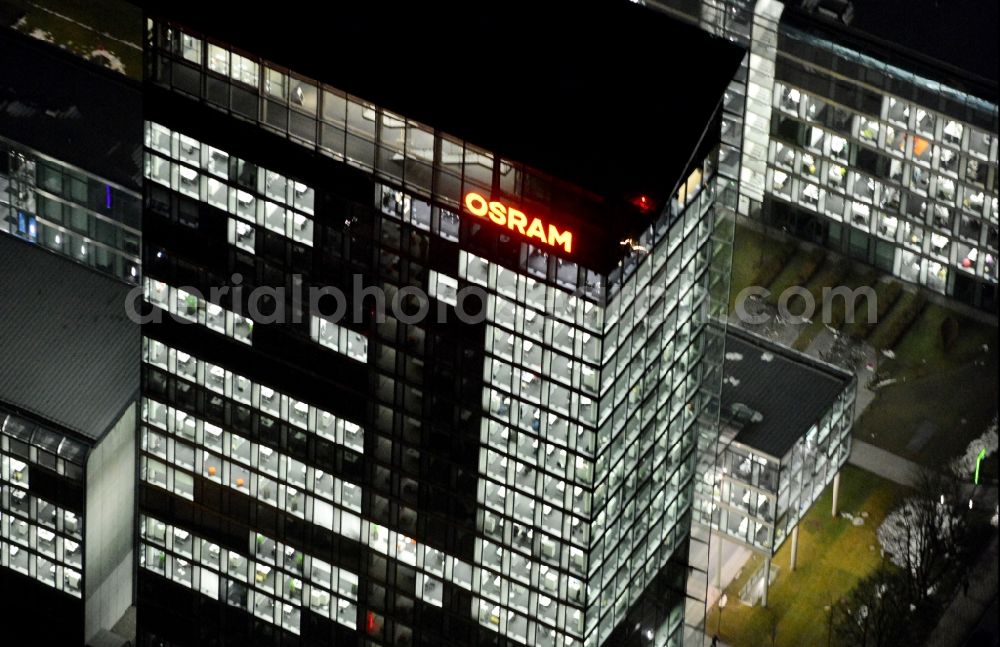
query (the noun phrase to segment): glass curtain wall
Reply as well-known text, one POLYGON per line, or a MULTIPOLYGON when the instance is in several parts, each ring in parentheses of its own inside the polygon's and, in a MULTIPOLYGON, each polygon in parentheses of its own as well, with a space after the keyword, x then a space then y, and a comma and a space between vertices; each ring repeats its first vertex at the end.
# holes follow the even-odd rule
POLYGON ((0 482, 2 489, 0 496, 0 566, 12 569, 76 598, 83 598, 83 515, 81 509, 71 509, 46 500, 30 491, 32 472, 40 468, 68 481, 82 492, 86 457, 88 450, 86 446, 63 435, 0 409, 0 482))
POLYGON ((140 278, 140 198, 134 192, 114 186, 99 178, 4 139, 0 138, 0 211, 5 216, 2 231, 34 243, 126 282, 137 284, 140 278))

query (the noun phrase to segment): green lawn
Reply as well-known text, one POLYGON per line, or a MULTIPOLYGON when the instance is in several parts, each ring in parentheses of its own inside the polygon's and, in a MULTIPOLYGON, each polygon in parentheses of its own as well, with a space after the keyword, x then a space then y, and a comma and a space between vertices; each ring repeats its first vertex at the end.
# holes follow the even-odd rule
MULTIPOLYGON (((826 606, 846 595, 860 579, 873 572, 879 562, 878 542, 875 534, 878 526, 906 490, 902 487, 857 468, 845 466, 842 472, 839 509, 853 514, 868 513, 864 526, 853 526, 849 520, 829 515, 833 488, 829 486, 800 523, 798 566, 794 573, 789 570, 790 538, 785 541, 774 560, 780 571, 770 590, 768 608, 745 606, 739 602, 738 592, 743 583, 735 580, 727 590, 729 602, 722 615, 721 639, 735 647, 762 647, 770 645, 770 624, 772 618, 777 618, 776 645, 780 647, 800 647, 825 645, 827 637, 826 606)), ((706 621, 711 636, 718 625, 718 609, 714 608, 706 621)), ((753 569, 744 568, 744 581, 753 569)))
POLYGON ((820 249, 816 250, 809 250, 799 249, 791 256, 782 269, 768 287, 771 294, 767 299, 771 304, 776 305, 782 293, 790 287, 804 287, 808 282, 823 266, 824 251, 820 249))
POLYGON ((915 321, 926 304, 926 296, 917 291, 904 289, 894 305, 881 319, 870 334, 868 341, 875 350, 892 349, 915 321))
MULTIPOLYGON (((855 426, 856 437, 923 464, 932 465, 950 460, 964 451, 970 441, 981 434, 998 411, 998 328, 963 317, 938 304, 922 305, 925 299, 915 291, 904 290, 874 328, 867 330, 869 343, 880 349, 905 330, 894 346, 895 360, 880 355, 878 370, 882 378, 896 378, 897 383, 882 389, 855 426), (942 323, 949 315, 958 321, 957 342, 946 352, 941 335, 942 323), (921 312, 911 324, 906 324, 911 310, 921 312)), ((735 229, 730 305, 731 311, 737 294, 744 286, 768 284, 773 293, 794 284, 809 259, 806 252, 738 224, 735 229)), ((873 285, 878 278, 874 271, 856 268, 829 256, 805 283, 818 304, 813 323, 805 327, 792 347, 803 351, 824 328, 822 309, 822 288, 845 285, 853 289, 863 285, 873 285)), ((843 299, 834 301, 834 326, 843 314, 843 299)), ((867 306, 861 299, 856 317, 864 317, 867 306)), ((794 313, 802 307, 793 300, 789 305, 794 313)))
MULTIPOLYGON (((838 296, 832 300, 829 316, 825 315, 823 308, 823 289, 846 286, 853 290, 862 285, 870 285, 875 279, 875 275, 866 271, 858 271, 841 259, 829 259, 806 285, 815 300, 816 308, 812 321, 800 334, 792 345, 795 350, 804 351, 825 326, 824 319, 828 317, 835 328, 840 328, 846 301, 838 296)), ((855 315, 863 317, 866 300, 860 298, 855 315)))
POLYGON ((95 49, 107 49, 121 61, 128 76, 140 79, 142 72, 142 13, 138 7, 122 0, 2 0, 26 14, 26 22, 19 29, 27 34, 38 28, 50 34, 55 43, 86 59, 95 49))
POLYGON ((894 360, 881 359, 879 374, 899 380, 896 384, 883 388, 856 424, 855 433, 857 437, 900 455, 930 466, 949 460, 963 452, 970 441, 979 436, 997 413, 998 391, 998 349, 997 328, 960 316, 937 304, 929 304, 896 346, 894 360), (944 349, 940 333, 942 321, 950 315, 959 321, 957 342, 948 352, 944 349), (914 444, 914 435, 921 428, 934 430, 932 436, 919 447, 914 444), (985 343, 990 350, 982 351, 985 343))
POLYGON ((737 224, 735 228, 734 239, 729 310, 733 311, 736 296, 743 288, 753 285, 770 284, 795 249, 795 245, 791 243, 784 243, 750 228, 737 224))
POLYGON ((947 368, 963 365, 974 359, 986 357, 981 347, 985 344, 990 346, 990 355, 995 357, 998 344, 998 328, 965 317, 938 304, 930 304, 895 348, 897 358, 896 363, 909 374, 931 373, 947 368), (941 324, 949 315, 959 322, 959 332, 957 340, 953 348, 945 350, 941 338, 941 324))

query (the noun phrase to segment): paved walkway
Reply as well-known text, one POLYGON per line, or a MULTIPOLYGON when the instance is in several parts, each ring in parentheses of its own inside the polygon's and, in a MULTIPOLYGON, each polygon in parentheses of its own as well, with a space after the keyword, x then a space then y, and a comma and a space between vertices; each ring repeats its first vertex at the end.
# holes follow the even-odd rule
POLYGON ((998 542, 995 532, 992 541, 979 561, 973 569, 967 596, 960 590, 926 643, 926 647, 962 647, 970 633, 980 621, 983 615, 997 597, 998 585, 998 542))
POLYGON ((905 486, 914 486, 920 469, 918 464, 868 443, 854 438, 852 445, 852 450, 848 462, 851 464, 905 486))
POLYGON ((780 318, 775 307, 758 300, 747 303, 746 309, 748 314, 755 316, 765 315, 766 321, 761 324, 747 324, 743 322, 735 311, 729 313, 728 326, 735 326, 775 343, 789 348, 809 323, 791 323, 780 318))
MULTIPOLYGON (((726 588, 737 577, 752 556, 752 551, 734 542, 721 539, 717 533, 713 533, 712 542, 726 541, 723 545, 723 560, 721 580, 726 588)), ((721 596, 722 592, 716 585, 719 575, 717 570, 710 570, 706 598, 706 606, 710 608, 714 607, 721 596)), ((711 548, 712 556, 710 563, 717 560, 718 553, 717 544, 713 543, 711 548)))

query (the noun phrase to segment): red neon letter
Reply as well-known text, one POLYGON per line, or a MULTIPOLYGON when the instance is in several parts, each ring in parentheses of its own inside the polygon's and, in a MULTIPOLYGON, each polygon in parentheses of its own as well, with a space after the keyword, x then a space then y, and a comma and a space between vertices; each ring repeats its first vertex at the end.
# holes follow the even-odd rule
POLYGON ((489 209, 489 206, 485 198, 479 194, 474 192, 469 192, 465 198, 465 205, 468 211, 474 215, 481 217, 485 217, 489 209))
POLYGON ((550 224, 549 227, 549 245, 556 246, 561 244, 567 253, 571 253, 572 249, 572 231, 559 232, 555 226, 550 224))
POLYGON ((538 218, 534 218, 527 229, 526 236, 530 238, 536 238, 540 240, 544 243, 548 243, 542 223, 538 218))
POLYGON ((521 235, 525 234, 524 228, 527 224, 527 219, 524 213, 512 207, 507 210, 507 226, 512 230, 516 229, 521 235))
POLYGON ((468 192, 464 199, 464 205, 467 211, 473 215, 482 218, 487 218, 498 225, 503 226, 512 231, 516 231, 527 238, 532 238, 554 247, 562 247, 566 253, 573 253, 573 232, 569 230, 561 231, 554 225, 545 223, 540 218, 530 218, 522 211, 498 201, 490 201, 479 192, 468 192))
POLYGON ((506 222, 506 207, 502 203, 495 201, 489 202, 489 218, 498 225, 504 225, 506 222))

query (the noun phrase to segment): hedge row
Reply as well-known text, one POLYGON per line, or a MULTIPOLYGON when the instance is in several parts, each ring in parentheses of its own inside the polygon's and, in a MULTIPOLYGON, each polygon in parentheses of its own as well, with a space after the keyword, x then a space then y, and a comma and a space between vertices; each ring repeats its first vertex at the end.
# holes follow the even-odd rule
POLYGON ((927 300, 925 296, 919 293, 911 292, 906 292, 899 300, 886 319, 880 322, 871 336, 870 342, 877 350, 891 349, 897 344, 921 314, 927 304, 927 300))
POLYGON ((756 273, 753 285, 765 286, 769 286, 774 280, 797 249, 796 244, 787 242, 778 245, 778 253, 763 256, 756 273))
MULTIPOLYGON (((789 287, 803 287, 816 273, 821 266, 825 257, 825 251, 820 248, 816 248, 804 253, 805 258, 803 260, 787 278, 782 285, 778 285, 770 284, 771 291, 767 299, 772 305, 776 305, 780 296, 781 291, 789 287)), ((775 277, 775 281, 780 277, 780 273, 775 277)))
MULTIPOLYGON (((847 299, 842 297, 832 298, 830 310, 830 325, 838 330, 844 325, 846 314, 847 299)), ((875 281, 876 276, 873 270, 868 270, 856 285, 847 287, 854 289, 863 286, 871 286, 875 281)), ((855 313, 855 318, 863 316, 856 308, 855 313)))
MULTIPOLYGON (((823 288, 840 285, 848 274, 849 264, 842 259, 838 259, 828 264, 819 273, 813 272, 817 277, 813 285, 807 288, 816 307, 817 317, 821 311, 823 302, 823 288)), ((788 301, 788 311, 795 313, 802 313, 806 307, 801 295, 795 294, 788 301)))
POLYGON ((845 332, 853 339, 858 340, 864 339, 871 335, 878 324, 885 316, 898 299, 902 291, 902 285, 896 281, 883 281, 877 283, 874 288, 876 297, 875 322, 870 324, 868 323, 871 305, 865 300, 864 310, 857 308, 855 312, 855 319, 853 323, 848 323, 845 328, 845 332))

